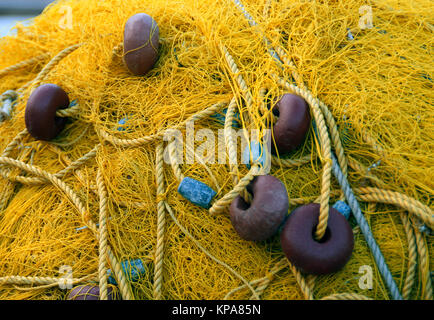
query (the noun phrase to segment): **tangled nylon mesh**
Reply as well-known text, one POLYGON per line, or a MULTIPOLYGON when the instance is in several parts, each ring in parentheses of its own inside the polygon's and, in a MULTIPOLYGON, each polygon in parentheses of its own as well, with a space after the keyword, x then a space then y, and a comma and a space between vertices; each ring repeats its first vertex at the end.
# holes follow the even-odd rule
MULTIPOLYGON (((16 158, 28 149, 22 159, 54 174, 104 141, 99 134, 101 130, 119 138, 132 139, 159 133, 184 121, 190 116, 214 104, 242 97, 242 92, 228 68, 220 46, 228 48, 249 88, 254 108, 238 101, 238 111, 249 118, 248 129, 266 129, 265 115, 260 112, 261 88, 267 88, 267 97, 272 99, 285 92, 272 78, 270 71, 290 80, 291 68, 280 70, 267 52, 259 32, 264 32, 274 45, 280 45, 294 62, 300 75, 311 92, 329 106, 343 136, 346 155, 368 167, 380 159, 380 166, 371 170, 389 189, 407 194, 432 208, 434 172, 431 162, 434 146, 432 91, 433 66, 429 58, 432 54, 433 42, 429 1, 372 1, 374 29, 358 28, 359 10, 365 1, 244 1, 245 6, 260 26, 252 28, 232 1, 153 1, 88 0, 84 1, 60 1, 50 6, 28 26, 17 25, 17 34, 0 39, 0 69, 47 52, 53 56, 70 45, 84 43, 81 47, 63 59, 43 82, 59 84, 80 106, 79 119, 69 121, 64 131, 52 143, 36 142, 28 136, 11 155, 16 158), (112 50, 123 40, 123 26, 129 17, 137 12, 146 12, 156 20, 160 29, 160 55, 155 67, 144 77, 133 77, 123 64, 121 53, 112 50), (72 9, 72 29, 59 27, 64 5, 72 9), (377 153, 365 137, 371 137, 384 153, 377 153), (122 118, 129 119, 121 132, 117 129, 122 118), (348 27, 355 39, 347 40, 348 27)), ((138 282, 133 283, 133 295, 139 299, 153 299, 154 264, 157 236, 157 195, 155 177, 156 142, 150 142, 136 148, 126 148, 103 143, 96 156, 64 180, 85 203, 94 221, 98 221, 99 200, 95 184, 97 168, 101 169, 109 195, 108 226, 109 242, 119 260, 143 259, 147 271, 138 282)), ((89 229, 75 231, 83 225, 82 218, 67 197, 52 185, 32 186, 16 184, 10 201, 0 217, 0 276, 59 276, 59 269, 65 265, 72 267, 75 279, 98 271, 98 241, 89 229)), ((245 242, 235 233, 227 214, 212 216, 205 210, 190 204, 177 193, 178 181, 167 163, 164 168, 165 197, 179 222, 201 246, 248 281, 264 278, 283 257, 278 236, 262 243, 245 242)), ((222 299, 232 290, 244 284, 229 269, 211 259, 166 214, 163 299, 222 299)), ((359 293, 375 299, 387 299, 388 295, 362 234, 356 232, 354 252, 344 269, 335 274, 318 277, 315 281, 314 296, 318 298, 340 292, 359 293), (372 266, 374 273, 373 290, 365 290, 359 287, 359 268, 364 265, 372 266)), ((406 235, 396 207, 378 204, 373 212, 362 201, 361 206, 397 284, 401 290, 407 273, 408 253, 406 235)), ((303 166, 288 168, 273 165, 271 173, 285 183, 290 199, 299 198, 314 200, 320 195, 322 167, 317 146, 310 131, 306 144, 290 158, 312 154, 312 160, 303 166)), ((198 163, 181 165, 183 174, 206 183, 218 192, 217 199, 233 188, 228 165, 198 163)), ((266 299, 304 299, 292 271, 287 267, 276 274, 260 298, 266 299)), ((26 90, 16 105, 14 117, 0 126, 0 145, 1 151, 24 127, 24 109, 31 90, 26 90)), ((0 299, 49 299, 64 298, 67 292, 58 288, 26 290, 5 285, 0 289, 0 299)), ((35 78, 48 59, 3 76, 0 85, 1 92, 18 88, 35 78)), ((349 179, 353 187, 369 185, 362 172, 350 170, 349 179)), ((223 127, 211 118, 196 121, 195 128, 209 128, 216 132, 223 127)), ((419 300, 422 296, 422 278, 418 273, 411 297, 419 300)), ((232 293, 229 298, 245 299, 253 295, 247 287, 232 293)), ((0 192, 11 188, 6 179, 1 179, 0 192)), ((426 238, 430 258, 433 252, 432 236, 426 238)), ((248 173, 244 165, 239 165, 240 177, 248 173)), ((338 190, 337 183, 333 181, 332 190, 338 190)), ((339 198, 337 194, 331 198, 331 203, 339 198)))

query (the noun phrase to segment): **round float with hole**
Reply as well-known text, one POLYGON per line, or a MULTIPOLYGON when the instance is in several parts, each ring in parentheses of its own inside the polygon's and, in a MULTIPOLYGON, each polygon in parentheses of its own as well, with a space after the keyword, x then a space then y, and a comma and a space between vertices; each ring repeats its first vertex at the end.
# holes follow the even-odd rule
MULTIPOLYGON (((66 300, 100 300, 100 287, 97 285, 80 285, 73 288, 68 295, 66 300)), ((118 291, 111 286, 107 286, 107 296, 108 300, 119 300, 120 298, 118 291)))
POLYGON ((54 84, 43 84, 34 90, 31 94, 28 100, 25 111, 25 122, 27 130, 35 139, 48 141, 54 139, 63 129, 66 123, 67 118, 56 116, 56 110, 67 108, 70 102, 67 93, 60 87, 54 84))
POLYGON ((320 210, 320 205, 316 203, 312 203, 297 208, 290 214, 285 224, 281 234, 281 246, 288 260, 294 265, 307 273, 319 275, 333 273, 341 269, 349 261, 354 245, 353 232, 351 227, 345 217, 334 208, 330 208, 326 232, 322 239, 318 240, 315 239, 315 232, 318 221, 320 210))
POLYGON ((283 222, 288 211, 289 203, 287 191, 283 183, 278 179, 270 175, 257 176, 246 188, 252 195, 252 201, 249 205, 241 196, 236 197, 232 202, 229 209, 231 221, 234 228, 242 239, 254 241, 262 241, 272 236, 276 233, 283 222))

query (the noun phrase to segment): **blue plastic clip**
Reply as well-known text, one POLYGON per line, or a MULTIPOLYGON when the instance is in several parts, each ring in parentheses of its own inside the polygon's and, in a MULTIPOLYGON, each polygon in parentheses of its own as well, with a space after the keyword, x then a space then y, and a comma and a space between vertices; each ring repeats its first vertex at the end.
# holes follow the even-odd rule
MULTIPOLYGON (((138 281, 143 274, 145 274, 146 270, 142 260, 140 259, 137 259, 133 260, 128 260, 124 261, 121 263, 122 269, 128 281, 133 282, 134 282, 138 281)), ((117 285, 117 283, 115 279, 112 274, 112 272, 109 268, 107 271, 108 279, 108 283, 112 284, 113 285, 117 285)))
POLYGON ((333 206, 333 208, 340 212, 344 217, 348 220, 351 214, 351 209, 346 202, 339 200, 333 206))
POLYGON ((354 38, 352 34, 350 29, 348 27, 347 30, 348 31, 347 36, 348 40, 354 40, 354 38))
POLYGON ((125 128, 123 127, 126 123, 128 121, 128 117, 126 117, 122 119, 117 123, 120 125, 122 125, 116 129, 119 131, 125 131, 125 128))
POLYGON ((206 184, 194 179, 186 177, 180 183, 178 188, 178 192, 185 198, 194 204, 195 204, 208 210, 211 206, 211 202, 213 198, 216 194, 216 192, 206 184))

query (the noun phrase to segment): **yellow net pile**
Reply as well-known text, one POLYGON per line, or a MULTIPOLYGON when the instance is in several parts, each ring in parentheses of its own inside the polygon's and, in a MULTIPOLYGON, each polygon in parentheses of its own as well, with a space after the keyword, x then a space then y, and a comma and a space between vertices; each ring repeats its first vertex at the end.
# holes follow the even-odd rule
MULTIPOLYGON (((168 150, 163 135, 166 129, 178 128, 186 138, 186 121, 195 116, 194 129, 210 128, 225 150, 225 139, 217 134, 225 127, 210 115, 223 111, 234 97, 243 128, 265 130, 273 119, 264 108, 265 103, 291 90, 283 85, 294 77, 298 86, 307 90, 327 106, 337 124, 333 129, 344 146, 339 163, 347 164, 348 179, 400 291, 405 299, 432 299, 431 268, 434 242, 429 232, 433 226, 434 172, 433 43, 434 19, 429 0, 407 1, 371 1, 373 28, 361 28, 359 23, 366 11, 358 11, 367 3, 361 0, 341 1, 244 0, 243 4, 258 24, 253 28, 231 0, 178 1, 174 0, 64 0, 51 5, 27 26, 17 24, 16 34, 0 39, 0 92, 15 90, 21 93, 10 119, 0 124, 0 239, 0 299, 64 299, 69 291, 59 288, 58 280, 69 265, 75 284, 98 283, 101 261, 113 270, 117 262, 141 258, 147 270, 137 282, 119 281, 123 298, 148 299, 289 299, 356 298, 389 299, 390 295, 363 236, 353 219, 355 246, 350 260, 339 273, 316 277, 303 274, 289 264, 281 249, 279 235, 260 243, 241 240, 231 225, 227 207, 215 214, 192 204, 178 194, 179 174, 200 180, 217 191, 216 202, 235 188, 229 164, 217 163, 217 146, 211 154, 199 148, 204 141, 197 136, 194 145, 199 160, 173 167, 165 162, 159 169, 157 157, 168 150), (78 105, 63 132, 52 142, 36 141, 24 131, 24 110, 31 91, 42 83, 53 83, 62 87, 78 105), (139 12, 144 12, 156 19, 160 32, 159 61, 144 78, 131 75, 122 60, 123 27, 128 18, 139 12), (111 257, 100 259, 99 229, 92 224, 100 222, 101 211, 106 213, 107 241, 111 257), (283 69, 276 64, 263 41, 264 34, 284 60, 283 69), (364 265, 373 268, 372 288, 361 285, 364 265), (72 164, 73 168, 64 174, 54 175, 72 164), (122 130, 118 130, 120 119, 128 119, 122 130), (228 57, 236 64, 237 70, 229 66, 228 57), (75 162, 85 155, 86 161, 75 162)), ((327 163, 312 129, 303 147, 288 156, 274 159, 270 174, 280 179, 287 188, 291 210, 302 204, 318 201, 324 196, 323 166, 327 163)), ((328 188, 330 206, 342 196, 336 181, 333 177, 328 188)), ((250 171, 240 163, 236 169, 240 180, 250 171)))

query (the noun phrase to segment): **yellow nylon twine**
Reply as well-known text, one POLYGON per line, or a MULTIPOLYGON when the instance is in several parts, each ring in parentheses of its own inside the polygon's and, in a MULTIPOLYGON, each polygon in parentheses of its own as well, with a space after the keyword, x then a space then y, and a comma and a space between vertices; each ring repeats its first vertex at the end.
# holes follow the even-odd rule
POLYGON ((251 201, 246 187, 258 173, 259 167, 242 165, 240 136, 230 126, 235 119, 245 131, 258 130, 261 136, 277 119, 268 108, 282 93, 296 93, 306 100, 317 125, 318 140, 311 129, 304 144, 292 154, 271 157, 271 173, 286 185, 291 210, 302 204, 318 202, 322 206, 315 236, 320 239, 327 229, 328 208, 344 197, 331 173, 331 151, 335 154, 351 185, 403 298, 432 300, 431 270, 433 262, 434 141, 433 50, 432 3, 427 0, 407 1, 388 0, 370 1, 373 28, 363 28, 362 0, 338 1, 246 0, 242 3, 258 24, 252 28, 231 0, 178 1, 174 0, 64 0, 53 3, 27 26, 18 23, 13 34, 0 39, 0 93, 13 90, 18 94, 11 117, 0 125, 0 299, 66 299, 65 278, 73 284, 101 284, 101 299, 107 299, 107 269, 111 270, 123 299, 291 299, 358 300, 391 298, 356 222, 350 218, 355 243, 351 259, 339 273, 322 276, 305 275, 288 261, 281 250, 279 235, 258 243, 241 240, 231 225, 227 207, 238 194, 251 201), (56 114, 69 119, 62 133, 51 142, 35 141, 26 130, 24 120, 26 102, 33 89, 46 82, 60 85, 77 104, 56 114), (160 32, 159 60, 144 78, 131 75, 122 60, 123 26, 130 16, 141 11, 154 17, 160 32), (212 187, 217 193, 209 210, 193 205, 176 192, 182 178, 191 177, 212 187), (131 283, 120 262, 141 258, 147 271, 131 283), (166 135, 168 129, 178 130, 186 147, 180 152, 166 135), (261 34, 265 34, 283 62, 280 69, 268 52, 261 34), (201 129, 212 130, 216 148, 207 150, 204 138, 196 134, 201 129), (372 287, 366 288, 365 266, 372 269, 372 287), (228 108, 226 124, 212 117, 228 108), (194 144, 188 145, 188 126, 194 125, 194 144), (71 23, 65 25, 65 9, 71 10, 71 23), (183 163, 165 162, 179 155, 183 163), (196 161, 186 161, 189 153, 196 161))

